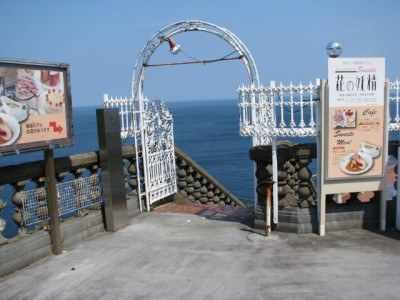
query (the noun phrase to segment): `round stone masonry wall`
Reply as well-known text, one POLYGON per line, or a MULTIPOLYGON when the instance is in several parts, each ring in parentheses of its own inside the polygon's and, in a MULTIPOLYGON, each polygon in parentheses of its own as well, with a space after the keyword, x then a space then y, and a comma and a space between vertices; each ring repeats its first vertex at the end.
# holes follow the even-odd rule
POLYGON ((187 156, 180 152, 176 151, 177 181, 178 193, 180 197, 191 203, 200 204, 226 206, 224 205, 233 206, 244 206, 244 204, 227 190, 216 180, 187 156))
MULTIPOLYGON (((312 207, 316 205, 317 197, 316 187, 312 179, 312 175, 308 166, 315 157, 315 144, 294 144, 289 141, 279 141, 277 144, 278 194, 278 202, 279 208, 288 208, 292 207, 307 208, 312 207)), ((249 152, 251 160, 256 161, 256 170, 255 174, 257 181, 257 192, 258 202, 264 212, 265 208, 266 190, 266 179, 272 180, 273 175, 272 162, 272 151, 271 146, 259 146, 251 148, 249 152)))

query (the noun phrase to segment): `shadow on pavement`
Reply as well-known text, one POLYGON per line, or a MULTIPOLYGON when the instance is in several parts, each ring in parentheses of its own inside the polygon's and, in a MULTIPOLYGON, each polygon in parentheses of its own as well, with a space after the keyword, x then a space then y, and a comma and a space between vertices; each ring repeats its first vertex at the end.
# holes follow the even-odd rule
POLYGON ((254 210, 250 208, 225 206, 192 204, 186 204, 168 203, 158 207, 154 209, 154 212, 159 212, 182 213, 191 214, 203 217, 207 219, 223 221, 240 223, 250 227, 254 227, 254 210))
POLYGON ((390 227, 391 228, 386 228, 386 230, 385 231, 381 231, 378 229, 372 229, 370 228, 364 230, 366 230, 376 234, 399 241, 400 241, 400 232, 398 229, 390 227))

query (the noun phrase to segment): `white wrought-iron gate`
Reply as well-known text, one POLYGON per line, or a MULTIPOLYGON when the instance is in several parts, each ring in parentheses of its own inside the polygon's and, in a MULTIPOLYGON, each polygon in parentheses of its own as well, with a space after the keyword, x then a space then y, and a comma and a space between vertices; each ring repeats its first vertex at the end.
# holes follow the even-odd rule
POLYGON ((145 188, 147 207, 153 203, 177 192, 177 187, 175 161, 174 141, 173 128, 173 120, 171 111, 166 107, 165 103, 160 100, 155 100, 150 102, 143 114, 144 136, 144 140, 142 145, 145 155, 143 155, 143 165, 147 167, 143 169, 146 183, 145 188))
POLYGON ((143 210, 141 201, 145 199, 147 210, 150 210, 150 205, 157 201, 169 196, 177 192, 173 126, 173 117, 171 112, 164 102, 158 99, 150 102, 146 97, 140 110, 136 110, 133 99, 121 98, 109 98, 107 94, 104 97, 104 107, 109 108, 118 108, 121 120, 121 139, 133 138, 135 146, 136 156, 137 192, 141 211, 143 210))

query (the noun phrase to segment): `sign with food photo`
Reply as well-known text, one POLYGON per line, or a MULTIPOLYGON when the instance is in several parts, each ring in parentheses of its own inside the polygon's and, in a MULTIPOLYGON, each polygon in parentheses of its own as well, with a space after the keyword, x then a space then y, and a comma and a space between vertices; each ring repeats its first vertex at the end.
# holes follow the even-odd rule
POLYGON ((52 64, 17 61, 0 61, 0 155, 10 155, 21 152, 35 151, 42 149, 68 146, 73 144, 71 112, 71 100, 69 86, 69 66, 64 64, 52 64))
POLYGON ((328 64, 328 82, 329 90, 328 117, 327 135, 325 151, 326 163, 325 172, 326 179, 349 179, 373 176, 383 176, 384 151, 385 147, 385 95, 384 91, 385 83, 385 63, 384 58, 330 58, 328 64))

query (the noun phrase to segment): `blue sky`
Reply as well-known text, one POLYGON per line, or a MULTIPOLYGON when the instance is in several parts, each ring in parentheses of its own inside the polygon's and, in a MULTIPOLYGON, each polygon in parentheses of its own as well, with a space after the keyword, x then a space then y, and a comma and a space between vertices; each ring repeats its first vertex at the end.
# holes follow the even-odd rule
MULTIPOLYGON (((400 0, 373 1, 369 0, 337 0, 333 1, 289 0, 220 1, 216 0, 182 1, 149 0, 145 1, 123 0, 104 1, 74 0, 63 1, 49 0, 34 1, 30 0, 8 1, 3 0, 0 4, 1 18, 0 34, 3 38, 0 49, 0 57, 66 63, 70 65, 72 101, 74 106, 102 105, 103 94, 131 97, 131 83, 136 58, 150 37, 165 26, 184 20, 199 20, 212 23, 230 30, 246 45, 255 61, 262 84, 267 85, 272 81, 297 84, 301 81, 305 83, 327 77, 327 64, 326 45, 331 41, 340 42, 343 48, 342 57, 386 57, 386 76, 393 81, 400 77, 400 42, 399 38, 400 18, 400 0)), ((250 83, 242 61, 231 61, 204 65, 203 64, 152 68, 147 69, 144 84, 144 94, 151 99, 158 96, 165 101, 236 98, 238 86, 250 83)), ((210 34, 191 32, 174 35, 174 41, 181 45, 183 52, 172 58, 166 45, 161 45, 151 58, 150 63, 167 63, 174 59, 180 61, 190 61, 190 56, 200 60, 221 58, 233 51, 225 41, 210 34)))

